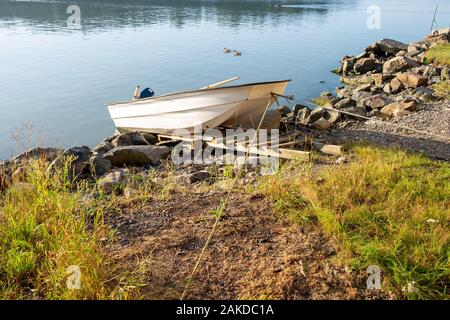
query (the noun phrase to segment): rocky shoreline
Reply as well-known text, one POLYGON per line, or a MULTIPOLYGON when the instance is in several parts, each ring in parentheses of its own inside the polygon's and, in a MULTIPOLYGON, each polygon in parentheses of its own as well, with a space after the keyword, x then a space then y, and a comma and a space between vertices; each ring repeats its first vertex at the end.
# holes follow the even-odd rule
POLYGON ((427 60, 426 51, 440 44, 448 44, 450 40, 450 29, 435 30, 431 35, 422 40, 409 44, 386 38, 369 46, 358 56, 346 56, 341 59, 341 66, 334 71, 341 76, 342 86, 336 88, 336 93, 324 92, 313 101, 318 107, 312 110, 302 105, 297 105, 292 113, 287 113, 282 121, 292 130, 302 130, 317 138, 322 138, 335 143, 346 143, 354 141, 368 141, 382 146, 399 147, 410 151, 421 152, 432 158, 450 161, 450 121, 448 92, 441 92, 435 89, 439 84, 446 83, 450 78, 450 68, 427 60))
MULTIPOLYGON (((336 89, 336 93, 324 92, 319 98, 314 100, 318 107, 312 111, 303 105, 297 105, 292 109, 284 107, 278 109, 281 116, 280 132, 285 134, 294 131, 303 133, 318 139, 342 143, 357 141, 369 141, 386 146, 397 146, 414 151, 425 152, 429 157, 450 161, 449 141, 450 137, 450 104, 446 96, 434 90, 433 86, 450 79, 450 67, 436 65, 426 59, 426 51, 435 46, 450 41, 450 29, 437 30, 423 40, 409 44, 389 39, 384 39, 365 48, 363 53, 357 56, 344 56, 336 72, 340 74, 343 85, 336 89), (433 137, 390 126, 375 120, 380 120, 431 133, 437 135, 433 137)), ((69 176, 70 180, 83 179, 95 179, 100 190, 109 193, 125 180, 130 167, 144 169, 157 168, 161 162, 168 158, 176 142, 158 146, 158 137, 148 133, 132 132, 111 136, 92 149, 86 146, 74 147, 63 151, 56 148, 34 148, 9 160, 0 163, 0 191, 5 189, 19 176, 29 159, 43 158, 50 163, 48 170, 51 172, 55 167, 63 165, 63 158, 71 157, 69 176)), ((188 165, 186 171, 187 182, 192 183, 207 180, 211 177, 205 167, 194 170, 192 165, 188 165)))
MULTIPOLYGON (((436 65, 426 59, 426 51, 439 44, 448 43, 450 39, 450 29, 436 30, 433 35, 415 43, 407 44, 391 39, 384 39, 365 48, 363 53, 357 56, 346 56, 342 58, 340 67, 335 72, 340 75, 343 86, 337 88, 335 94, 328 92, 323 92, 319 98, 313 100, 316 104, 348 112, 367 117, 378 117, 384 119, 404 116, 421 109, 428 103, 443 100, 442 96, 433 89, 433 85, 450 79, 450 67, 436 65)), ((302 114, 304 124, 319 128, 323 127, 311 119, 302 114)), ((328 122, 334 123, 338 118, 333 118, 328 122)))

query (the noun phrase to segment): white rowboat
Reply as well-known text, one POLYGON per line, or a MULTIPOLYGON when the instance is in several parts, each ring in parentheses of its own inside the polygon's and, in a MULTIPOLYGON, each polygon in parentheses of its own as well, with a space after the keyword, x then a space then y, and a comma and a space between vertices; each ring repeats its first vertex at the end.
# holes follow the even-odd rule
POLYGON ((231 127, 237 127, 245 123, 255 123, 263 114, 267 106, 273 99, 273 93, 283 95, 289 80, 256 83, 214 88, 204 88, 197 90, 174 93, 131 101, 106 105, 116 127, 119 132, 139 131, 146 132, 166 134, 182 129, 193 132, 195 127, 202 126, 203 130, 220 126, 231 127))

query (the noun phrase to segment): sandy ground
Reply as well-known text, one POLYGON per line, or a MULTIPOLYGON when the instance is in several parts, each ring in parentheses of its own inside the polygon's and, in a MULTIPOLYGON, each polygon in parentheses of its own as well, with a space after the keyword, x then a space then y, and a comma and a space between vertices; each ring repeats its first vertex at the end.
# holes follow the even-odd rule
MULTIPOLYGON (((238 193, 233 195, 228 209, 222 219, 190 288, 186 298, 193 299, 367 299, 380 298, 380 294, 366 291, 366 272, 351 271, 346 267, 335 262, 336 251, 331 241, 314 225, 302 228, 276 215, 269 201, 261 197, 238 193)), ((212 227, 214 217, 210 210, 216 208, 225 192, 174 194, 168 201, 153 200, 144 204, 128 206, 119 212, 110 213, 106 218, 106 222, 117 231, 115 239, 106 246, 112 263, 126 270, 134 270, 133 275, 142 286, 141 293, 143 299, 179 299, 189 276, 212 227)))

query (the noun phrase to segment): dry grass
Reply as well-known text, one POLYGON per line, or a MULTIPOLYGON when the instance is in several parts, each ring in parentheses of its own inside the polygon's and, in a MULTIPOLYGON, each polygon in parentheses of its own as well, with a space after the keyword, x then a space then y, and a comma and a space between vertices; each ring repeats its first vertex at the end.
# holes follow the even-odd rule
POLYGON ((30 161, 8 190, 0 195, 0 298, 7 299, 86 299, 127 298, 122 287, 112 287, 109 282, 113 276, 114 271, 108 264, 103 254, 102 239, 111 235, 103 223, 104 207, 92 197, 90 187, 85 183, 73 184, 67 176, 70 159, 68 159, 63 167, 52 173, 47 171, 48 163, 42 160, 30 161), (67 287, 67 281, 77 275, 69 268, 76 265, 81 273, 79 290, 67 287))
POLYGON ((356 154, 356 160, 345 166, 325 168, 317 177, 309 172, 299 172, 297 167, 286 167, 277 175, 262 181, 257 191, 269 196, 275 200, 277 211, 290 217, 300 224, 317 222, 329 236, 335 239, 342 249, 341 255, 342 259, 350 259, 354 267, 363 268, 375 264, 382 268, 384 275, 384 291, 393 290, 398 297, 426 299, 435 298, 448 298, 449 267, 450 221, 450 165, 400 151, 385 150, 366 146, 359 146, 352 149, 356 154))

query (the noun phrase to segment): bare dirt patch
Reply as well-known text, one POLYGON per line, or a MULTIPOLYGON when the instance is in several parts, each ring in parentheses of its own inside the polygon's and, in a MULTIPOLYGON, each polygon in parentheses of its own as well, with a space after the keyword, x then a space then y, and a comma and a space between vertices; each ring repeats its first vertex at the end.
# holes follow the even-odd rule
MULTIPOLYGON (((203 261, 186 298, 193 299, 367 299, 380 297, 366 290, 366 273, 361 271, 351 271, 333 262, 336 252, 332 242, 323 235, 317 226, 300 227, 272 212, 272 204, 263 197, 239 193, 232 195, 230 203, 208 248, 203 261)), ((106 247, 113 264, 124 270, 133 270, 135 276, 142 285, 141 294, 143 299, 179 299, 186 283, 214 222, 214 216, 210 210, 216 208, 225 194, 217 192, 175 194, 168 200, 152 200, 144 204, 126 206, 118 212, 112 212, 105 219, 107 224, 117 231, 116 236, 106 247)))

